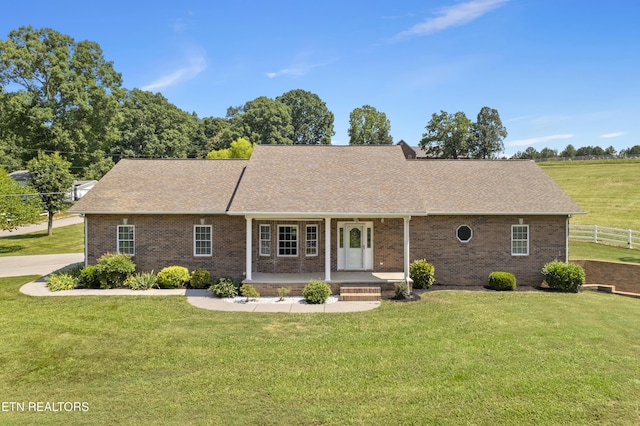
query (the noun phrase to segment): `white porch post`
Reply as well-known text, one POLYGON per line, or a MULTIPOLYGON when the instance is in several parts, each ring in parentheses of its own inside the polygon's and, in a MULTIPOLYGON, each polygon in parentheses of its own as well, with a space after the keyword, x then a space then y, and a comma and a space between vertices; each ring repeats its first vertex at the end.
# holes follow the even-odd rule
POLYGON ((404 218, 404 277, 408 287, 409 283, 409 277, 410 252, 410 238, 409 225, 411 217, 409 216, 404 218))
POLYGON ((252 280, 252 217, 246 217, 246 266, 245 277, 248 281, 252 280))
POLYGON ((331 281, 331 218, 326 216, 325 221, 325 281, 331 281))

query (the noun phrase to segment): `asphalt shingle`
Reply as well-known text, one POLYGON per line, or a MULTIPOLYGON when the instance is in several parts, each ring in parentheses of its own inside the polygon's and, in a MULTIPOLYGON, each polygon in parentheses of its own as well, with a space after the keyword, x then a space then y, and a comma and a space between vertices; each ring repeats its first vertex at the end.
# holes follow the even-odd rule
POLYGON ((163 160, 122 160, 83 198, 71 210, 80 213, 210 213, 281 215, 355 215, 504 214, 575 214, 584 212, 532 161, 481 160, 406 160, 400 146, 287 146, 257 145, 250 160, 203 160, 185 159, 163 160))

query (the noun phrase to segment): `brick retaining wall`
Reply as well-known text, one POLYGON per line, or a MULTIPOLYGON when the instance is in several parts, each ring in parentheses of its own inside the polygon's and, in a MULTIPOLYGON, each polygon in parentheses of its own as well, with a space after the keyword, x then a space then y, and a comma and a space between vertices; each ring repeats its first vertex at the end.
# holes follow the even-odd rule
POLYGON ((573 260, 570 262, 580 265, 585 269, 586 279, 586 284, 591 284, 614 285, 616 290, 619 291, 640 294, 640 265, 625 263, 619 263, 590 260, 573 260))

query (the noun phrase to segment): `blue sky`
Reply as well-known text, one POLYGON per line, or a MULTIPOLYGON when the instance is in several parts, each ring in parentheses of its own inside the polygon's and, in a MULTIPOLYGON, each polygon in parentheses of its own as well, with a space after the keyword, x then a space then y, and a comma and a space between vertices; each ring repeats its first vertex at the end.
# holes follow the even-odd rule
POLYGON ((580 0, 352 0, 312 2, 298 1, 105 1, 9 1, 0 8, 0 37, 5 38, 9 31, 23 25, 52 28, 79 41, 87 39, 99 43, 107 60, 123 75, 124 87, 158 91, 179 108, 203 116, 225 117, 227 107, 241 105, 260 96, 275 97, 295 88, 317 93, 335 115, 334 144, 347 144, 349 112, 367 103, 385 113, 390 120, 392 138, 418 144, 432 113, 442 110, 452 113, 462 110, 472 121, 483 106, 497 108, 509 134, 504 144, 507 156, 531 146, 539 150, 546 147, 562 150, 567 144, 613 146, 618 150, 640 144, 640 3, 635 0, 586 1, 580 0))

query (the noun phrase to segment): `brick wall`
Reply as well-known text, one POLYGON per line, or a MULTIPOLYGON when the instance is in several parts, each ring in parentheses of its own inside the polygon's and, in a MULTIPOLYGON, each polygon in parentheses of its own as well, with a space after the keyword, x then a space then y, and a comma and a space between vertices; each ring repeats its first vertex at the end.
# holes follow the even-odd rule
POLYGON ((574 260, 571 262, 581 266, 585 269, 586 279, 586 284, 614 285, 616 291, 635 293, 640 294, 640 265, 589 260, 574 260))
POLYGON ((166 266, 177 265, 184 266, 192 270, 201 268, 210 271, 213 277, 230 276, 239 279, 243 278, 245 267, 245 218, 223 215, 86 215, 88 248, 87 259, 89 264, 94 264, 105 252, 117 252, 117 225, 123 225, 123 219, 127 218, 127 224, 135 226, 135 261, 138 271, 159 271, 166 266), (205 219, 203 225, 212 225, 212 256, 198 257, 194 256, 193 239, 193 226, 201 224, 201 219, 205 219))
MULTIPOLYGON (((545 263, 555 259, 565 260, 566 218, 560 216, 548 217, 540 216, 522 217, 524 223, 530 226, 530 256, 511 256, 511 225, 518 224, 518 216, 429 216, 411 218, 410 260, 425 258, 435 266, 437 283, 457 285, 485 285, 491 272, 500 270, 515 273, 519 285, 539 285, 542 281, 541 269, 545 263), (461 225, 467 225, 473 230, 473 238, 467 243, 458 242, 455 230, 461 225)), ((245 267, 245 233, 246 221, 244 217, 221 215, 87 215, 88 261, 94 264, 103 253, 116 251, 116 230, 126 217, 128 225, 135 225, 136 239, 136 263, 140 271, 158 270, 171 265, 183 265, 192 270, 198 268, 207 269, 216 277, 227 275, 239 279, 243 278, 245 267), (205 225, 212 225, 213 239, 213 255, 206 257, 193 256, 193 225, 199 225, 202 218, 205 225)), ((253 271, 269 273, 299 273, 324 272, 324 221, 271 221, 253 220, 253 271), (277 257, 278 224, 298 225, 298 257, 277 257), (271 256, 259 256, 259 224, 269 224, 271 228, 271 256), (306 224, 318 225, 318 256, 306 256, 306 224)), ((366 219, 374 222, 374 272, 392 272, 403 271, 403 219, 366 219)), ((331 270, 335 272, 337 264, 337 219, 331 219, 331 270)))
POLYGON ((541 270, 545 263, 556 259, 565 260, 565 235, 566 217, 559 216, 429 216, 427 217, 412 217, 411 222, 410 247, 410 261, 423 258, 435 266, 436 283, 452 285, 486 285, 490 272, 497 271, 505 271, 515 274, 518 285, 537 286, 542 282, 541 270), (530 251, 529 256, 511 256, 511 225, 518 224, 520 217, 529 225, 530 251), (468 225, 474 233, 469 243, 461 243, 456 237, 456 230, 461 225, 468 225))

